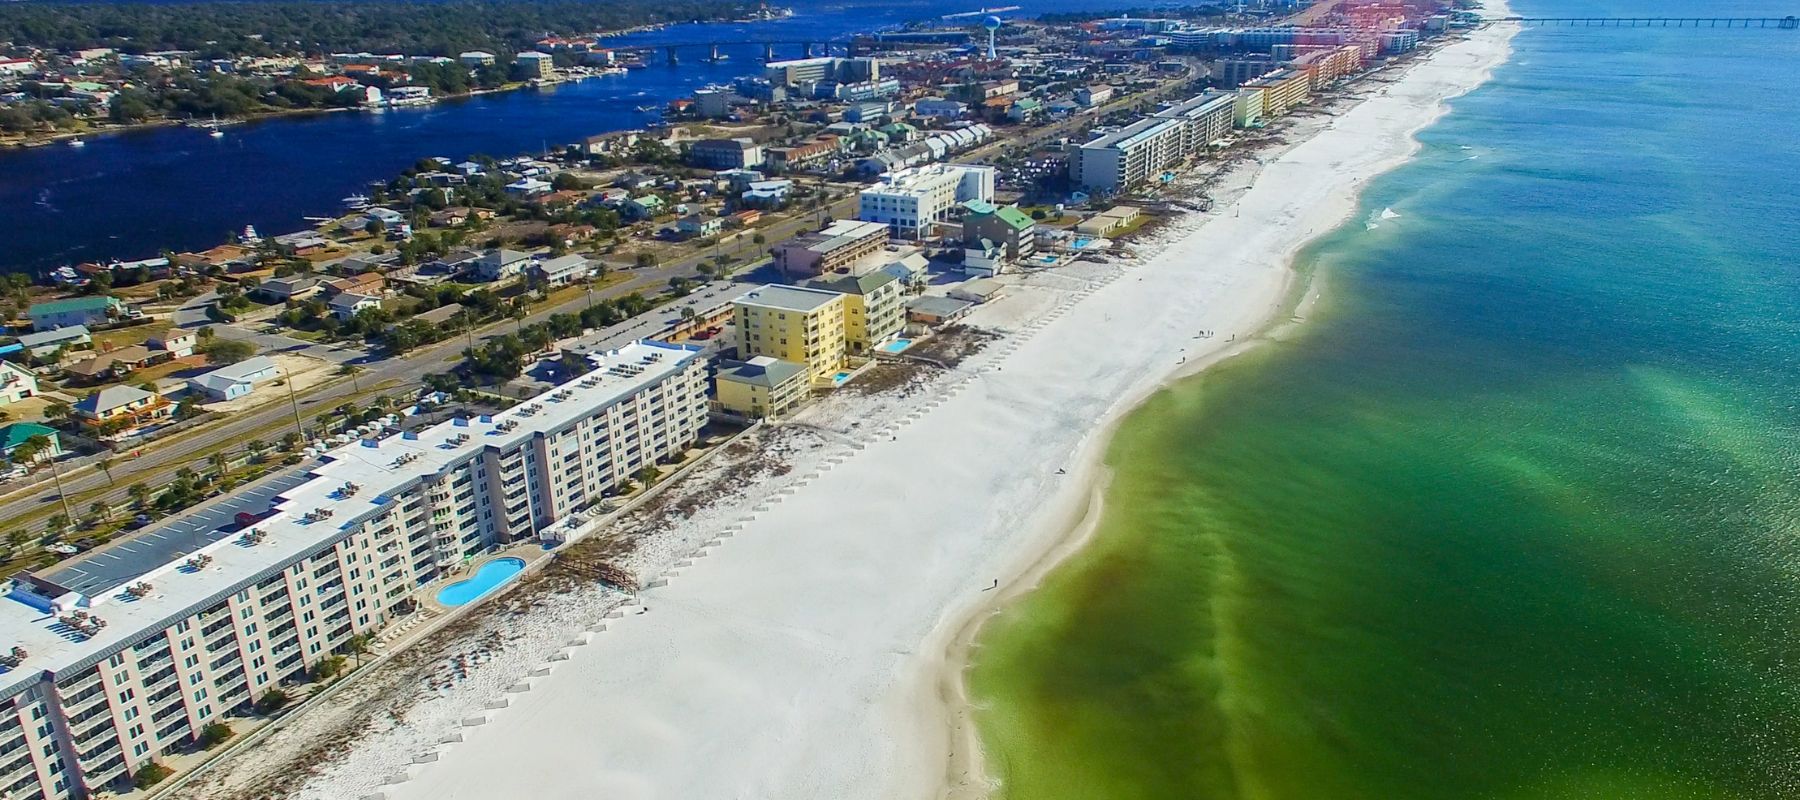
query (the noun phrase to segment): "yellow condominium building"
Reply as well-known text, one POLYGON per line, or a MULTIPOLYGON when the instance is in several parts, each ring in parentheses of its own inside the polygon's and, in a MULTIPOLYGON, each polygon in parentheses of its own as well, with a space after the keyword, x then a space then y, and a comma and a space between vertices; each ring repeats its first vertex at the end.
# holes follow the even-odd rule
POLYGON ((735 300, 734 318, 738 334, 740 358, 765 356, 806 365, 809 380, 815 384, 830 385, 847 362, 847 340, 845 329, 845 296, 837 292, 803 287, 765 285, 735 300))
POLYGON ((1307 100, 1310 94, 1309 76, 1305 72, 1288 69, 1283 69, 1268 74, 1244 84, 1245 87, 1261 89, 1264 104, 1261 117, 1268 119, 1281 115, 1291 107, 1307 100))
POLYGON ((898 337, 906 324, 902 283, 892 274, 882 270, 863 275, 813 280, 809 286, 843 294, 846 314, 845 335, 851 353, 864 354, 898 337))

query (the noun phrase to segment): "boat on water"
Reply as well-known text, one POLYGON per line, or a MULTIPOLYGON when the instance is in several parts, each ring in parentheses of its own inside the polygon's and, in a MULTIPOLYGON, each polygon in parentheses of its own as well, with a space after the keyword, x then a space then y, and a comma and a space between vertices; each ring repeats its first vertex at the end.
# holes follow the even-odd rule
POLYGON ((661 109, 657 106, 651 105, 641 105, 636 107, 636 111, 647 114, 654 113, 658 113, 661 109))
POLYGON ((70 147, 80 148, 81 147, 85 147, 86 143, 82 138, 70 139, 68 143, 70 147))
POLYGON ((371 199, 368 195, 354 194, 341 199, 341 201, 345 206, 351 210, 362 210, 369 207, 371 199))

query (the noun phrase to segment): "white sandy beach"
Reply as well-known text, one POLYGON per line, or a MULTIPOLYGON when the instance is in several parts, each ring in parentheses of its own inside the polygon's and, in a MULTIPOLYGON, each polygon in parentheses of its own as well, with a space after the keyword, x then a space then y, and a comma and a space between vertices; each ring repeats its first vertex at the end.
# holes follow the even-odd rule
POLYGON ((969 322, 1011 333, 951 373, 915 410, 899 404, 845 436, 826 436, 748 520, 705 512, 682 524, 672 540, 699 543, 742 525, 591 636, 569 648, 566 659, 516 665, 514 692, 493 681, 406 723, 412 734, 379 731, 298 792, 303 797, 359 797, 377 791, 394 800, 653 798, 930 798, 944 793, 954 741, 941 680, 953 638, 999 594, 988 588, 1030 575, 1086 504, 1107 430, 1120 415, 1172 375, 1217 357, 1265 327, 1287 296, 1291 253, 1347 218, 1363 181, 1406 160, 1418 148, 1411 135, 1443 114, 1445 100, 1474 88, 1505 58, 1510 31, 1490 27, 1448 47, 1267 165, 1235 202, 1178 225, 1142 263, 1081 266, 1029 278, 969 322), (446 733, 463 741, 439 746, 446 733))

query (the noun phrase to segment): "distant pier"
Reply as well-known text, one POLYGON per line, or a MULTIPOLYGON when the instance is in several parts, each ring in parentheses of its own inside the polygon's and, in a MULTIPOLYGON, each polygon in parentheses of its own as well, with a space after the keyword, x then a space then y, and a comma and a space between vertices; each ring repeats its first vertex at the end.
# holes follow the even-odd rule
POLYGON ((1663 27, 1686 28, 1769 28, 1791 30, 1800 29, 1800 20, 1794 16, 1778 17, 1726 17, 1704 18, 1662 17, 1532 17, 1510 16, 1499 19, 1526 25, 1585 27, 1663 27))

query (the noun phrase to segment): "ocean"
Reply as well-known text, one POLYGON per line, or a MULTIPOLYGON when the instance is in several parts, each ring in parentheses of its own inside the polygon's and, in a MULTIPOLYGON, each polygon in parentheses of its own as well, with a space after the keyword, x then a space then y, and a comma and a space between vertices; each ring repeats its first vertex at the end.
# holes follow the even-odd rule
MULTIPOLYGON (((985 629, 974 654, 970 682, 990 767, 1010 800, 1073 798, 1219 800, 1702 800, 1800 797, 1800 164, 1800 100, 1785 77, 1800 74, 1800 32, 1549 28, 1520 32, 1510 62, 1422 136, 1418 159, 1372 182, 1353 221, 1305 250, 1297 267, 1324 288, 1305 320, 1246 356, 1160 392, 1127 419, 1108 450, 1114 478, 1094 541, 985 629)), ((1520 15, 1787 15, 1791 5, 1765 1, 1517 0, 1520 15)))

